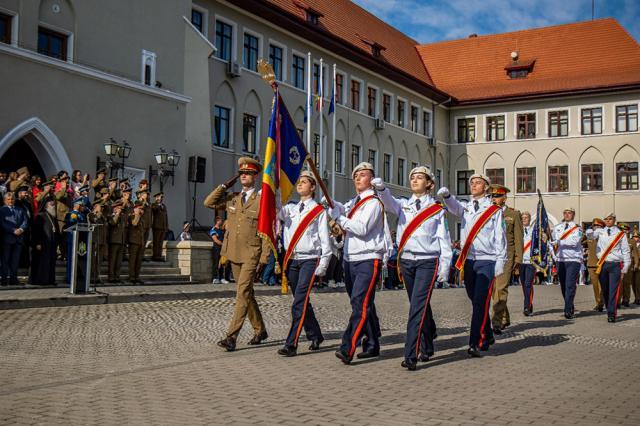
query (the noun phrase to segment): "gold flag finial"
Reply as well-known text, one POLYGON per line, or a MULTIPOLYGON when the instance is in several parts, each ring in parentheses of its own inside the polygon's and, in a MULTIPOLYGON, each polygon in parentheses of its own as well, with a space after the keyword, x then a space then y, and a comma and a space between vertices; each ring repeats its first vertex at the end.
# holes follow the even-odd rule
POLYGON ((257 65, 258 71, 262 79, 270 85, 273 85, 275 82, 275 73, 271 64, 267 61, 263 59, 259 59, 257 65))

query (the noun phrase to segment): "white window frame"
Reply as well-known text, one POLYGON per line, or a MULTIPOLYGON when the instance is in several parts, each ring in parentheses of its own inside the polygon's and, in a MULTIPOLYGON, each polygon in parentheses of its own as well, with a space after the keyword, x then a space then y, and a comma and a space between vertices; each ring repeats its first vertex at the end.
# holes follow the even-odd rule
MULTIPOLYGON (((508 113, 504 112, 499 112, 495 113, 488 113, 482 115, 483 130, 482 135, 482 142, 491 143, 502 143, 510 140, 508 137, 508 113), (490 141, 488 138, 488 128, 489 130, 488 121, 488 117, 498 117, 503 115, 504 119, 504 138, 501 140, 496 140, 490 141)), ((476 142, 478 139, 476 136, 476 142)))
MULTIPOLYGON (((633 159, 630 161, 617 161, 614 157, 613 162, 613 183, 612 187, 614 192, 619 193, 635 193, 640 192, 640 182, 638 190, 628 189, 624 189, 617 190, 617 163, 638 163, 638 179, 640 180, 640 159, 633 159)), ((604 162, 603 165, 603 190, 604 188, 604 172, 605 174, 604 167, 604 162)), ((622 103, 619 105, 627 105, 626 103, 622 103)), ((635 133, 633 132, 623 132, 626 133, 635 133)), ((640 130, 640 123, 639 128, 640 130)))
MULTIPOLYGON (((590 194, 597 194, 604 193, 605 187, 606 164, 603 158, 603 161, 599 163, 585 162, 581 162, 578 164, 579 170, 579 193, 587 195, 590 194), (602 190, 587 191, 582 190, 582 176, 583 174, 582 169, 582 165, 586 165, 589 164, 602 164, 602 190)), ((614 179, 613 185, 614 190, 615 192, 615 185, 617 184, 614 179)), ((615 162, 614 164, 614 178, 615 180, 615 162)), ((592 107, 584 107, 587 108, 594 108, 592 107)))
MULTIPOLYGON (((336 140, 336 145, 338 141, 339 142, 342 143, 342 148, 340 157, 341 171, 335 171, 336 174, 341 175, 345 175, 345 161, 344 163, 345 150, 346 142, 343 140, 336 140)), ((335 152, 335 145, 334 147, 334 151, 333 155, 334 157, 334 161, 338 159, 335 152)), ((335 167, 335 164, 332 166, 335 167)))
POLYGON ((380 95, 381 91, 379 87, 375 85, 371 84, 367 84, 367 93, 365 96, 367 99, 367 110, 363 112, 365 113, 364 114, 375 119, 380 117, 380 110, 379 106, 380 102, 380 95), (374 112, 373 116, 370 116, 368 112, 368 90, 370 88, 375 89, 376 93, 374 104, 374 112))
POLYGON ((145 68, 149 61, 151 62, 149 64, 151 69, 150 82, 149 87, 155 87, 156 81, 157 55, 153 52, 142 49, 141 74, 141 83, 145 86, 145 68))
POLYGON ((369 151, 374 151, 375 153, 375 159, 373 163, 370 164, 374 167, 374 171, 379 172, 380 170, 378 166, 379 160, 378 150, 373 148, 367 148, 367 160, 369 163, 369 151))
POLYGON ((422 110, 422 115, 420 116, 422 119, 422 127, 424 127, 424 115, 425 113, 429 115, 430 119, 429 120, 429 130, 428 128, 425 135, 424 128, 422 130, 422 135, 428 138, 432 138, 433 136, 433 112, 432 110, 425 107, 423 107, 422 110))
POLYGON ((383 152, 382 165, 380 169, 380 174, 382 178, 385 183, 393 184, 393 176, 395 171, 394 164, 394 159, 395 157, 393 153, 383 152), (390 162, 389 179, 388 181, 384 180, 384 156, 389 154, 390 158, 390 162))
POLYGON ((264 49, 263 36, 259 33, 245 27, 243 30, 242 45, 243 43, 242 60, 241 64, 242 69, 252 73, 256 73, 258 72, 245 67, 244 60, 244 39, 245 35, 249 35, 258 38, 258 56, 256 62, 256 70, 257 68, 257 63, 262 59, 264 59, 264 49))
MULTIPOLYGON (((220 50, 220 47, 215 45, 216 41, 216 32, 217 22, 220 21, 232 27, 231 48, 231 53, 230 62, 238 62, 238 45, 237 47, 238 39, 238 26, 236 22, 218 14, 214 14, 213 29, 213 33, 212 42, 217 50, 220 50)), ((214 55, 214 58, 226 63, 227 61, 214 55)))
POLYGON ((617 102, 612 104, 612 129, 611 133, 614 134, 622 134, 620 135, 629 134, 634 134, 640 132, 640 100, 630 100, 626 101, 617 102), (638 110, 638 125, 636 131, 631 131, 617 132, 617 114, 616 110, 618 106, 633 105, 635 104, 638 110))
POLYGON ((380 98, 380 118, 384 118, 383 115, 383 99, 384 95, 386 95, 390 96, 390 110, 389 119, 386 123, 393 124, 394 122, 394 118, 395 114, 394 109, 395 102, 394 101, 394 96, 392 92, 387 91, 383 89, 382 91, 382 95, 380 98))
POLYGON ((408 126, 409 124, 408 130, 413 133, 417 134, 421 134, 420 131, 422 126, 421 125, 421 120, 422 116, 421 115, 422 109, 420 105, 416 103, 412 102, 411 101, 408 113, 408 126), (411 107, 413 107, 417 108, 416 126, 416 130, 411 129, 411 107))
POLYGON ((479 128, 478 123, 478 115, 461 115, 454 117, 454 136, 453 140, 457 143, 475 143, 479 142, 478 139, 478 132, 479 128), (459 142, 458 137, 458 119, 468 119, 473 117, 475 128, 475 137, 473 142, 459 142))
MULTIPOLYGON (((293 55, 303 58, 304 63, 303 78, 303 87, 299 88, 294 85, 293 78, 293 70, 290 74, 290 79, 288 82, 293 89, 301 91, 306 94, 307 90, 308 67, 310 67, 307 54, 303 53, 292 48, 291 51, 291 57, 290 66, 293 66, 293 55)), ((313 78, 312 74, 313 70, 311 70, 311 78, 313 78)))
MULTIPOLYGON (((229 109, 229 146, 227 147, 218 146, 213 143, 215 139, 215 121, 214 122, 214 129, 212 129, 213 136, 211 141, 211 145, 214 149, 223 151, 228 152, 235 152, 235 140, 234 136, 235 124, 235 108, 229 105, 221 103, 214 103, 212 110, 211 108, 212 118, 215 120, 215 107, 217 106, 229 109)), ((259 146, 259 139, 258 144, 259 146)))
POLYGON ((0 7, 0 12, 11 17, 11 36, 10 45, 18 48, 19 26, 19 14, 14 11, 0 7))
POLYGON ((42 27, 59 33, 65 35, 67 38, 67 57, 66 62, 73 63, 74 57, 74 33, 69 31, 50 24, 39 21, 38 23, 38 27, 42 27))
MULTIPOLYGON (((242 124, 243 128, 242 130, 243 132, 242 136, 244 137, 244 114, 250 115, 256 117, 256 131, 255 129, 256 141, 255 139, 256 148, 255 153, 251 153, 243 149, 243 146, 239 147, 241 152, 249 155, 260 155, 261 137, 261 116, 259 113, 255 113, 251 111, 243 111, 243 120, 242 124)), ((244 146, 244 139, 241 140, 244 146)), ((224 106, 222 105, 216 104, 219 106, 224 106)))
MULTIPOLYGON (((556 164, 554 163, 546 164, 545 177, 545 185, 546 193, 551 194, 570 194, 571 192, 570 187, 571 183, 571 165, 567 160, 567 164, 556 164), (567 191, 553 191, 553 192, 549 190, 549 167, 560 167, 562 166, 567 166, 567 178, 568 180, 567 191)), ((603 188, 604 186, 604 180, 603 182, 603 188)), ((537 172, 536 170, 536 176, 537 172)), ((581 174, 580 177, 581 179, 581 174)), ((536 179, 537 180, 537 175, 536 179)))
POLYGON ((348 90, 348 73, 337 68, 336 69, 336 75, 341 75, 343 79, 343 84, 341 96, 342 102, 340 103, 335 103, 344 106, 346 105, 346 101, 348 90))
MULTIPOLYGON (((458 190, 458 172, 461 171, 468 171, 472 170, 475 174, 476 168, 471 167, 469 164, 469 168, 463 169, 454 169, 454 182, 452 186, 455 188, 455 195, 458 197, 468 197, 472 194, 459 194, 457 190, 458 190)), ((468 183, 469 189, 470 191, 470 183, 468 183)))
POLYGON ((362 162, 363 145, 353 144, 354 143, 350 144, 350 153, 349 151, 350 167, 352 173, 353 173, 353 169, 359 164, 362 162), (353 147, 357 147, 359 148, 358 159, 355 165, 355 166, 351 164, 353 149, 353 147))
MULTIPOLYGON (((562 107, 560 108, 552 108, 544 110, 545 118, 544 128, 545 134, 544 132, 546 138, 553 138, 553 139, 570 137, 572 132, 572 119, 571 108, 567 107, 562 107), (548 118, 550 112, 559 112, 561 111, 567 111, 568 115, 568 127, 566 136, 556 136, 554 137, 550 136, 548 126, 549 128, 549 116, 548 118)), ((537 126, 537 120, 536 122, 536 128, 537 126)))
POLYGON ((269 60, 270 53, 270 46, 272 45, 278 47, 282 49, 282 78, 281 82, 286 82, 288 74, 287 72, 288 68, 288 50, 285 44, 273 39, 269 38, 268 40, 268 44, 265 49, 269 49, 269 50, 265 50, 265 60, 269 60))
POLYGON ((606 134, 606 109, 604 104, 596 104, 592 105, 582 105, 578 106, 578 124, 579 136, 586 136, 590 137, 597 136, 601 136, 606 134), (593 109, 595 108, 601 108, 602 113, 601 122, 601 133, 597 134, 588 134, 582 135, 582 109, 593 109))
POLYGON ((410 104, 407 99, 400 96, 396 96, 396 100, 394 104, 393 103, 394 107, 396 113, 397 113, 398 107, 398 103, 403 101, 405 106, 404 111, 403 123, 402 127, 398 122, 399 117, 395 117, 396 119, 393 123, 398 127, 406 130, 410 130, 408 126, 408 119, 409 109, 408 107, 410 104))
MULTIPOLYGON (((539 126, 540 122, 539 117, 538 110, 526 110, 524 111, 517 111, 513 112, 513 123, 514 127, 513 130, 513 134, 514 140, 519 141, 534 140, 539 139, 540 132, 539 131, 539 126), (525 114, 531 114, 531 113, 535 114, 535 119, 536 127, 535 138, 528 138, 518 139, 518 115, 525 114)), ((506 126, 506 119, 505 124, 506 126)))
POLYGON ((401 159, 404 163, 404 173, 402 176, 403 183, 397 182, 398 186, 402 187, 406 187, 409 182, 408 181, 407 175, 410 171, 408 162, 406 158, 398 156, 396 161, 396 165, 401 159))
POLYGON ((354 81, 361 83, 360 84, 359 102, 360 110, 355 110, 351 104, 348 106, 352 110, 363 114, 368 117, 368 113, 367 115, 366 112, 363 112, 364 108, 364 90, 367 86, 363 80, 353 76, 350 76, 348 93, 349 95, 349 104, 351 101, 351 82, 354 81))
POLYGON ((202 33, 204 37, 208 39, 209 19, 209 13, 208 9, 205 8, 192 2, 191 5, 191 9, 194 9, 199 12, 202 13, 203 19, 203 29, 202 33))

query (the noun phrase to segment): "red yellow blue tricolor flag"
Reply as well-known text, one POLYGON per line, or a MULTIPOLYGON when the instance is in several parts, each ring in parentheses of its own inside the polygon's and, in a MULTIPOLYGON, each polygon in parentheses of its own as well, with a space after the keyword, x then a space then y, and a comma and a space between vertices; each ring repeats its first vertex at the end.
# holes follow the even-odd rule
POLYGON ((269 242, 274 253, 276 256, 276 232, 275 228, 276 216, 276 190, 280 190, 281 205, 284 205, 292 193, 309 154, 304 146, 276 85, 274 92, 273 108, 269 126, 264 162, 264 166, 258 224, 258 234, 269 242))

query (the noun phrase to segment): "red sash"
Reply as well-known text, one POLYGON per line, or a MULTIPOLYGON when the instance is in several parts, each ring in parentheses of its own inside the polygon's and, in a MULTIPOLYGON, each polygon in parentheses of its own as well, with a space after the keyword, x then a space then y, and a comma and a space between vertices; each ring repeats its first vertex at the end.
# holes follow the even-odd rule
POLYGON ((601 272, 602 267, 605 262, 607 257, 615 247, 622 239, 625 235, 625 231, 621 231, 616 236, 602 254, 600 258, 597 263, 597 267, 595 273, 598 274, 601 272))
POLYGON ((357 203, 354 206, 349 212, 347 216, 347 218, 351 219, 355 212, 364 204, 368 201, 373 198, 378 198, 374 195, 370 195, 362 199, 357 203))
POLYGON ((442 205, 436 202, 420 212, 411 220, 404 230, 401 240, 398 246, 397 255, 397 265, 396 265, 400 281, 403 282, 403 280, 400 265, 400 258, 404 247, 415 230, 421 226, 424 222, 438 213, 443 210, 442 205))
POLYGON ((499 206, 493 204, 485 210, 472 226, 459 256, 454 267, 460 271, 461 280, 463 277, 463 268, 470 249, 475 239, 480 231, 489 220, 500 208, 499 206))
POLYGON ((572 233, 578 229, 579 229, 579 226, 575 225, 575 226, 571 228, 566 231, 560 236, 559 240, 563 240, 566 238, 572 233))
POLYGON ((526 243, 523 248, 523 252, 525 252, 531 247, 532 241, 533 240, 528 240, 530 241, 526 243))
POLYGON ((282 271, 282 285, 281 283, 282 294, 287 294, 288 290, 288 285, 286 277, 286 270, 290 259, 293 254, 297 244, 306 231, 309 225, 317 218, 324 209, 323 205, 317 204, 302 220, 296 229, 292 237, 284 257, 282 271))

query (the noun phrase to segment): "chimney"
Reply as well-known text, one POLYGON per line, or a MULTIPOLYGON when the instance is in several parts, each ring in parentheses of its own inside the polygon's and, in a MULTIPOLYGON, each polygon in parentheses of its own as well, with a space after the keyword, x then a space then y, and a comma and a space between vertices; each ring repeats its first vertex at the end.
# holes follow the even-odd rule
POLYGON ((468 38, 476 38, 479 36, 475 33, 473 33, 469 35, 468 38))

